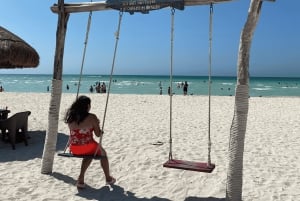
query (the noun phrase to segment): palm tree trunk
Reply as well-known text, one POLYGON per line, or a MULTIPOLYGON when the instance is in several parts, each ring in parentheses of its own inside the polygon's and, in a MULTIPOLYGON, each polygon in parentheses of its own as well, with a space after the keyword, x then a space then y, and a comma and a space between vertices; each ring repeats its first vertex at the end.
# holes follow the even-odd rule
POLYGON ((58 128, 59 113, 60 107, 61 98, 62 90, 62 78, 63 60, 65 37, 67 28, 67 24, 69 15, 64 12, 64 0, 58 0, 58 5, 60 11, 58 15, 58 24, 56 36, 56 48, 54 66, 54 70, 52 84, 51 97, 48 116, 48 129, 47 129, 42 160, 42 165, 41 172, 44 174, 52 173, 54 158, 56 147, 58 128))
POLYGON ((260 14, 262 4, 262 0, 251 0, 250 7, 248 13, 248 18, 245 24, 241 34, 239 50, 238 63, 237 84, 235 98, 235 102, 234 115, 230 131, 229 150, 229 160, 227 178, 226 195, 226 199, 232 201, 242 201, 243 170, 243 161, 244 145, 247 122, 248 110, 249 100, 248 102, 249 92, 249 60, 250 50, 253 34, 257 24, 260 14))

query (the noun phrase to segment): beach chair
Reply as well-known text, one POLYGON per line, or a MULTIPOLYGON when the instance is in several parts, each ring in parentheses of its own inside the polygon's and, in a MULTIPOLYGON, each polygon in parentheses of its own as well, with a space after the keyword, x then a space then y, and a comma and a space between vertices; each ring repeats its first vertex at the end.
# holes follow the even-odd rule
POLYGON ((16 113, 7 119, 3 120, 0 120, 0 129, 2 134, 2 138, 4 141, 7 137, 12 146, 12 149, 16 149, 15 148, 16 141, 24 141, 24 142, 27 147, 28 143, 27 138, 28 138, 27 134, 28 128, 28 116, 32 113, 29 111, 23 111, 25 112, 20 112, 16 113))

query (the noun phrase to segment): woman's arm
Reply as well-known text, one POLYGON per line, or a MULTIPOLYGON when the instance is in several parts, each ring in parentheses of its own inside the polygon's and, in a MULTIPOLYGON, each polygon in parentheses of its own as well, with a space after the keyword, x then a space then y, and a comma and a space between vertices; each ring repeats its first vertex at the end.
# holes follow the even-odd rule
POLYGON ((91 117, 93 128, 94 128, 94 132, 97 137, 100 137, 103 133, 100 127, 100 121, 95 114, 91 114, 92 119, 91 117))

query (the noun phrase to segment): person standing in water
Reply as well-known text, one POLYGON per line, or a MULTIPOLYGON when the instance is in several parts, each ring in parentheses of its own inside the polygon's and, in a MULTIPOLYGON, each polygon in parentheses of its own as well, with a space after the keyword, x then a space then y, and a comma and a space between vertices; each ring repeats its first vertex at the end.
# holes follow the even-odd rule
POLYGON ((183 85, 183 94, 186 95, 187 95, 188 89, 188 84, 186 80, 185 83, 183 85))

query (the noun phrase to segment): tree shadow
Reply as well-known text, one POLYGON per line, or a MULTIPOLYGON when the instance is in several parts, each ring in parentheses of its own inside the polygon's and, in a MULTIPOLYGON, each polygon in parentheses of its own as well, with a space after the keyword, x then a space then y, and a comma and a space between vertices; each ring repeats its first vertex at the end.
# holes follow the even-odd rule
MULTIPOLYGON (((164 198, 162 198, 155 196, 151 198, 140 198, 136 197, 134 193, 129 191, 125 191, 121 186, 115 185, 108 186, 104 186, 99 189, 94 188, 88 185, 87 184, 85 189, 78 189, 78 193, 75 195, 84 198, 88 200, 92 200, 111 201, 119 200, 122 201, 171 201, 171 200, 164 198)), ((74 185, 76 182, 74 179, 66 175, 64 175, 60 173, 55 172, 51 174, 53 177, 66 183, 74 185)))
MULTIPOLYGON (((7 141, 7 143, 0 140, 0 156, 1 154, 0 162, 21 161, 25 161, 37 158, 42 158, 46 133, 46 131, 36 130, 38 131, 28 131, 29 138, 28 141, 28 146, 27 146, 22 142, 16 144, 16 148, 14 151, 11 146, 7 141)), ((56 150, 64 150, 68 140, 68 135, 67 135, 63 133, 58 133, 57 139, 56 150)))

